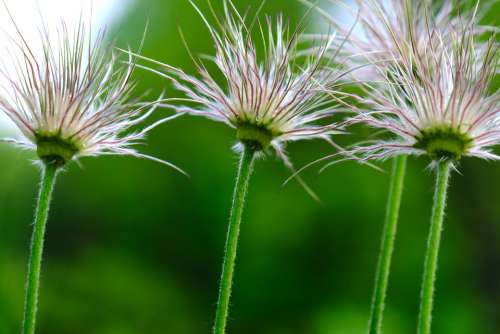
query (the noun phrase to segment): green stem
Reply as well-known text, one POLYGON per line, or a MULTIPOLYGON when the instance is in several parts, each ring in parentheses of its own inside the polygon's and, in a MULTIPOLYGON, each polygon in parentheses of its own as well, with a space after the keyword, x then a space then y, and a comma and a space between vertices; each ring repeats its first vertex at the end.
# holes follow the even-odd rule
POLYGON ((54 164, 44 164, 42 174, 38 201, 37 206, 33 233, 31 242, 30 255, 28 266, 28 271, 26 283, 26 292, 24 309, 23 328, 23 334, 31 334, 35 333, 35 329, 38 294, 40 282, 40 275, 45 231, 50 202, 55 182, 58 167, 54 164))
POLYGON ((248 145, 244 145, 240 160, 233 197, 232 205, 227 235, 219 292, 214 329, 213 334, 224 334, 226 326, 235 263, 240 226, 244 204, 250 178, 253 168, 255 157, 255 150, 248 145))
POLYGON ((426 253, 424 268, 423 281, 421 291, 421 299, 418 329, 418 334, 430 334, 431 330, 431 323, 433 303, 434 288, 435 284, 441 235, 443 226, 444 211, 446 204, 446 198, 449 179, 451 162, 449 161, 441 161, 438 165, 433 211, 432 213, 431 224, 426 253))
POLYGON ((390 272, 391 262, 396 234, 399 213, 405 175, 407 158, 405 155, 394 158, 388 199, 384 226, 382 234, 382 238, 376 274, 369 324, 368 334, 378 334, 382 332, 382 325, 386 294, 390 272))

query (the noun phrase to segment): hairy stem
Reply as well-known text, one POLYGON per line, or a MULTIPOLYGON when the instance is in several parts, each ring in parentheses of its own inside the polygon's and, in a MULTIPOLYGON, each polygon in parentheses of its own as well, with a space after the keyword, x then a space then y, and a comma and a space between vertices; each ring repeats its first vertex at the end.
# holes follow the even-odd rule
POLYGON ((387 204, 385 221, 382 236, 375 281, 375 286, 373 294, 370 317, 369 321, 368 334, 378 334, 382 333, 382 325, 386 294, 387 290, 394 244, 397 230, 397 226, 404 181, 406 168, 407 157, 405 155, 394 158, 388 199, 387 204))
POLYGON ((49 206, 55 182, 57 172, 57 168, 55 164, 44 164, 42 172, 40 188, 36 211, 34 226, 31 243, 27 277, 26 282, 26 290, 23 323, 23 334, 35 334, 35 328, 37 308, 38 294, 40 282, 40 276, 45 232, 47 219, 49 210, 49 206))
POLYGON ((446 198, 449 179, 451 162, 447 161, 441 161, 438 165, 437 175, 435 189, 434 203, 431 221, 431 225, 428 240, 424 268, 423 281, 421 291, 421 299, 418 329, 418 334, 431 334, 431 326, 434 290, 437 270, 438 258, 441 236, 443 225, 444 212, 446 204, 446 198))
POLYGON ((250 177, 252 172, 255 158, 255 152, 249 145, 244 145, 240 160, 233 197, 226 242, 218 300, 214 329, 214 334, 225 334, 232 284, 240 227, 241 219, 250 177))

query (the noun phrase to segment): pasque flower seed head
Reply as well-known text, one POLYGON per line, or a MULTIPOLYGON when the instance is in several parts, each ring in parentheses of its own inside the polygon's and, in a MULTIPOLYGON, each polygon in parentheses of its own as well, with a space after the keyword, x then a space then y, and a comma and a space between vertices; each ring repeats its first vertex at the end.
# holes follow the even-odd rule
POLYGON ((491 147, 500 143, 500 111, 498 91, 492 92, 491 84, 497 73, 499 56, 496 36, 491 36, 488 43, 476 43, 476 30, 474 15, 469 22, 460 25, 445 34, 439 27, 428 23, 426 34, 436 41, 418 49, 414 39, 398 40, 393 41, 397 46, 396 51, 392 53, 393 61, 390 65, 381 63, 376 67, 381 75, 385 74, 385 80, 380 88, 369 88, 369 97, 363 101, 369 106, 366 112, 360 112, 356 119, 379 129, 386 130, 397 137, 393 140, 382 140, 368 146, 358 147, 356 151, 364 153, 367 158, 385 158, 396 155, 407 154, 428 155, 434 160, 448 159, 456 161, 463 156, 474 156, 487 159, 499 159, 500 157, 490 151, 491 147))
POLYGON ((155 109, 159 101, 144 103, 130 97, 135 84, 130 80, 135 66, 135 60, 130 52, 126 60, 120 59, 112 44, 106 43, 104 31, 100 31, 93 40, 91 26, 87 27, 82 19, 73 32, 63 21, 56 31, 49 31, 47 27, 42 27, 40 34, 41 50, 29 45, 13 19, 17 34, 12 38, 12 47, 15 51, 9 61, 15 66, 0 66, 0 108, 20 129, 25 139, 21 141, 10 139, 4 139, 35 151, 43 162, 64 165, 71 160, 79 157, 109 154, 118 155, 128 155, 155 160, 176 168, 167 162, 140 153, 132 147, 141 141, 149 130, 169 119, 164 118, 157 122, 134 132, 129 132, 130 128, 142 124, 155 109))

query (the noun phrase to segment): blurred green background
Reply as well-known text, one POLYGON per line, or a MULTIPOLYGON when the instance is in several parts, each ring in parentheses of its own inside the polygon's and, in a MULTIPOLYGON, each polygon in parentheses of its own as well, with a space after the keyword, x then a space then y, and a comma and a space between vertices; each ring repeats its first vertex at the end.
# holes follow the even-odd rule
MULTIPOLYGON (((186 178, 162 165, 126 157, 104 157, 83 159, 82 166, 72 163, 58 180, 47 231, 38 325, 38 334, 115 334, 158 333, 189 334, 210 333, 214 313, 230 202, 238 156, 231 150, 235 133, 225 125, 201 118, 183 117, 165 124, 151 133, 142 151, 177 164, 189 172, 192 177, 186 178)), ((279 160, 271 156, 258 162, 251 184, 242 228, 228 332, 236 334, 350 334, 365 333, 389 179, 389 175, 351 162, 337 165, 318 175, 317 167, 306 171, 303 176, 323 200, 321 204, 314 202, 297 183, 281 187, 289 173, 279 160)), ((465 158, 453 175, 440 262, 434 318, 434 334, 500 334, 500 168, 497 163, 465 158)), ((0 334, 18 333, 20 329, 25 271, 38 178, 38 168, 30 162, 35 155, 1 144, 0 210, 0 334)), ((384 334, 406 334, 415 332, 423 261, 433 192, 433 173, 427 169, 428 160, 411 158, 409 165, 388 298, 384 334)), ((180 26, 193 54, 212 53, 213 47, 207 31, 187 0, 141 0, 135 2, 111 28, 121 44, 139 45, 147 17, 150 23, 142 54, 195 73, 178 31, 180 26)), ((289 154, 299 167, 333 151, 326 143, 304 142, 289 145, 289 154)), ((303 16, 304 7, 292 0, 269 0, 262 13, 284 13, 293 23, 303 16)), ((135 75, 139 81, 138 93, 149 91, 154 95, 165 89, 169 97, 176 94, 165 81, 140 69, 135 75)), ((336 138, 340 143, 349 144, 366 137, 370 132, 364 128, 355 135, 336 138)), ((251 5, 256 8, 261 1, 234 1, 242 11, 251 5)), ((158 118, 171 112, 163 109, 156 114, 158 118)), ((199 0, 200 7, 208 13, 206 2, 199 0)), ((220 1, 213 0, 216 10, 221 11, 220 1)))

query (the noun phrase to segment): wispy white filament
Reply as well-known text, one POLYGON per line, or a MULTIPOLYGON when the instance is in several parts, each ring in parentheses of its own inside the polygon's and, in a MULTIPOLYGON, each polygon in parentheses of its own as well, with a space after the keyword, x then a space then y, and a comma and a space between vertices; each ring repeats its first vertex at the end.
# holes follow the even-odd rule
MULTIPOLYGON (((78 25, 79 20, 82 16, 97 30, 102 29, 105 25, 109 25, 118 20, 130 7, 134 0, 101 0, 97 1, 87 0, 74 0, 70 1, 62 0, 2 0, 15 18, 17 24, 28 44, 34 49, 39 49, 38 45, 40 41, 38 27, 44 24, 50 29, 56 28, 63 18, 66 23, 67 21, 69 31, 73 29, 78 25)), ((15 34, 15 28, 10 20, 8 11, 0 4, 0 28, 4 33, 0 33, 0 59, 8 59, 9 53, 13 51, 7 34, 15 34)), ((6 115, 0 112, 0 135, 5 135, 14 136, 19 139, 22 136, 14 125, 6 115)), ((10 65, 9 62, 5 62, 6 67, 10 65)))
MULTIPOLYGON (((430 43, 436 43, 434 36, 428 34, 428 25, 431 24, 445 34, 457 27, 460 23, 459 18, 452 15, 452 0, 446 0, 432 8, 429 5, 430 1, 398 0, 355 0, 351 2, 339 0, 328 0, 336 9, 341 11, 344 17, 342 20, 331 14, 327 10, 316 6, 315 2, 310 0, 298 0, 315 9, 329 22, 334 26, 339 33, 334 46, 343 45, 341 53, 344 57, 346 65, 354 69, 350 77, 360 81, 376 81, 381 79, 375 67, 369 65, 384 62, 390 62, 397 49, 409 45, 403 45, 399 41, 412 39, 417 50, 423 49, 430 43)), ((325 38, 321 35, 310 35, 312 39, 325 38)))

